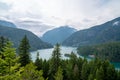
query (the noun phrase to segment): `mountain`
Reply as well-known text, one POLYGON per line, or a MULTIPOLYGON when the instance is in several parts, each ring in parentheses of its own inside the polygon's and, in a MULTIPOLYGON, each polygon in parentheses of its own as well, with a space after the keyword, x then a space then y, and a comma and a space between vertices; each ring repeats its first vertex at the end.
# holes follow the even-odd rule
POLYGON ((15 24, 14 24, 11 22, 6 21, 2 20, 0 20, 0 25, 10 27, 16 28, 15 24))
POLYGON ((41 38, 42 40, 47 42, 53 44, 53 45, 57 43, 61 43, 73 33, 77 30, 68 26, 62 26, 58 28, 54 28, 54 29, 48 31, 44 34, 43 35, 41 38))
POLYGON ((53 46, 49 44, 45 42, 44 42, 38 37, 31 32, 26 30, 16 28, 6 27, 2 25, 0 25, 0 36, 3 36, 7 38, 13 42, 14 43, 14 47, 16 47, 17 48, 21 40, 24 36, 25 35, 28 37, 30 45, 31 45, 31 51, 44 48, 50 48, 53 46))
POLYGON ((34 32, 35 34, 41 36, 43 32, 44 33, 48 28, 54 27, 53 26, 45 24, 44 22, 37 20, 36 20, 32 19, 34 20, 30 19, 25 20, 27 19, 23 20, 17 20, 15 23, 19 29, 20 26, 20 28, 34 32), (35 28, 34 29, 34 27, 35 27, 35 28), (37 28, 37 29, 36 30, 36 28, 37 28))
POLYGON ((74 33, 64 41, 63 42, 62 44, 66 46, 79 46, 92 45, 102 43, 116 41, 120 41, 120 17, 119 17, 115 19, 107 22, 103 24, 92 27, 88 29, 78 31, 74 33))

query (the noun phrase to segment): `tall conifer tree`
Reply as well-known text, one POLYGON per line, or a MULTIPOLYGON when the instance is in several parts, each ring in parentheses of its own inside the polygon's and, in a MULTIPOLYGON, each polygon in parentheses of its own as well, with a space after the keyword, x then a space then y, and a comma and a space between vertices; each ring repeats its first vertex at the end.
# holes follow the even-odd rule
POLYGON ((19 56, 20 56, 19 62, 21 63, 21 66, 25 66, 26 64, 30 63, 31 60, 29 51, 30 47, 29 41, 26 35, 25 35, 23 39, 22 38, 21 42, 19 46, 19 50, 18 48, 19 52, 19 56))
POLYGON ((52 57, 50 63, 50 70, 49 68, 50 72, 49 70, 49 76, 50 74, 52 78, 50 79, 52 80, 53 79, 53 75, 57 72, 58 68, 61 64, 61 58, 60 60, 61 56, 60 49, 60 45, 57 43, 54 48, 52 55, 52 57))

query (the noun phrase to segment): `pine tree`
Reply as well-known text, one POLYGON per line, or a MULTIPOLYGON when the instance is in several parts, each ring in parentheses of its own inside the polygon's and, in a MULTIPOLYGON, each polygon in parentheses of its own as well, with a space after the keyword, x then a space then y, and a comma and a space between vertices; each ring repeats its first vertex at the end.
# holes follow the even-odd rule
POLYGON ((38 67, 35 69, 40 70, 42 69, 42 59, 39 59, 39 52, 37 52, 36 60, 35 61, 35 65, 38 67))
POLYGON ((71 52, 70 57, 70 61, 73 65, 73 66, 77 63, 77 59, 78 60, 76 55, 74 54, 76 53, 71 52))
POLYGON ((3 59, 4 57, 1 53, 2 51, 3 53, 3 48, 4 48, 8 40, 8 39, 2 36, 1 35, 0 40, 0 54, 3 59))
POLYGON ((61 64, 61 58, 60 60, 61 55, 60 50, 60 45, 58 44, 56 44, 53 51, 52 56, 50 63, 49 76, 50 74, 51 79, 53 79, 54 74, 55 74, 58 69, 58 68, 61 64))
POLYGON ((66 75, 65 73, 66 77, 66 80, 73 80, 73 66, 69 60, 65 65, 66 69, 65 67, 66 75))
POLYGON ((90 71, 88 63, 85 61, 82 66, 81 76, 82 80, 87 80, 90 73, 90 71))
POLYGON ((120 71, 117 71, 117 80, 120 80, 120 71))
POLYGON ((48 77, 49 69, 49 61, 45 60, 44 60, 42 65, 43 75, 45 79, 48 77))
POLYGON ((1 50, 5 45, 7 41, 7 39, 2 36, 0 38, 0 52, 1 50))
POLYGON ((19 61, 21 64, 21 66, 25 66, 26 64, 30 63, 31 60, 29 51, 30 47, 29 40, 28 41, 26 34, 23 39, 22 39, 18 49, 19 50, 19 54, 20 58, 19 61))
POLYGON ((16 56, 15 50, 16 49, 12 48, 12 46, 11 42, 7 42, 4 48, 3 47, 3 52, 0 53, 5 56, 4 57, 3 59, 0 55, 0 80, 9 80, 18 79, 21 71, 20 70, 19 68, 20 64, 18 64, 18 58, 16 56))
POLYGON ((54 77, 55 79, 56 80, 63 80, 63 76, 62 73, 63 75, 62 68, 60 67, 58 67, 58 71, 56 72, 54 77))
POLYGON ((96 80, 105 80, 104 77, 104 71, 102 67, 99 68, 101 69, 97 69, 96 74, 96 80))
POLYGON ((94 78, 93 74, 90 74, 88 78, 88 80, 94 80, 94 78))
POLYGON ((78 65, 76 63, 73 69, 73 75, 75 80, 79 80, 79 72, 78 65))
POLYGON ((36 66, 32 63, 30 63, 25 66, 20 78, 22 78, 19 80, 44 80, 43 76, 41 75, 43 75, 43 71, 41 69, 40 71, 36 70, 36 66))
POLYGON ((117 74, 113 65, 109 65, 107 68, 107 73, 106 71, 107 77, 106 75, 106 80, 116 80, 117 78, 117 74))

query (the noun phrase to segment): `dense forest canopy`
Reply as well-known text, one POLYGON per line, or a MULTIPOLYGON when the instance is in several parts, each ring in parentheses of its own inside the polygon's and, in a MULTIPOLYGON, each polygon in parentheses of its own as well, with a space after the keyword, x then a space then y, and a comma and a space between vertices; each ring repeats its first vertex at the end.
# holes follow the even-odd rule
MULTIPOLYGON (((79 57, 78 57, 72 52, 69 57, 71 58, 65 60, 61 59, 60 45, 58 44, 57 43, 53 50, 52 57, 48 60, 42 60, 42 59, 38 57, 40 53, 36 53, 38 54, 36 57, 37 57, 35 61, 36 62, 29 60, 29 62, 23 65, 22 66, 22 62, 20 62, 20 60, 22 57, 22 55, 26 55, 26 53, 28 54, 30 53, 25 51, 29 51, 29 49, 30 47, 26 45, 29 45, 29 40, 27 40, 27 37, 24 37, 21 41, 20 48, 20 52, 18 52, 23 54, 17 55, 16 54, 15 48, 12 47, 12 43, 4 38, 0 38, 0 75, 0 80, 120 80, 120 71, 116 70, 114 66, 111 64, 110 64, 108 60, 103 60, 96 58, 94 60, 88 61, 86 59, 82 59, 79 57), (25 48, 22 48, 26 46, 26 50, 25 48), (5 45, 3 46, 1 46, 1 45, 5 45), (1 40, 2 39, 4 40, 1 40)), ((30 60, 30 56, 29 56, 23 60, 24 61, 28 60, 28 57, 29 57, 30 60)))
POLYGON ((94 55, 96 57, 103 59, 107 59, 111 61, 112 62, 120 62, 120 42, 111 42, 107 43, 101 44, 90 46, 82 46, 77 49, 78 53, 79 54, 85 56, 94 55))

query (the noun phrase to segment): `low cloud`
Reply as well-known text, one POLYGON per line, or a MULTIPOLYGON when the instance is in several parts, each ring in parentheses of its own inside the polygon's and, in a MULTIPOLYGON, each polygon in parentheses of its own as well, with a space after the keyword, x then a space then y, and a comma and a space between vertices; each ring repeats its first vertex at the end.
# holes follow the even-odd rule
POLYGON ((101 24, 105 22, 113 19, 120 16, 120 9, 119 11, 120 5, 120 0, 95 0, 89 1, 91 0, 0 0, 0 19, 3 19, 4 16, 4 18, 12 21, 20 28, 29 30, 33 32, 37 35, 39 36, 43 34, 44 32, 48 30, 59 26, 68 25, 72 26, 77 29, 83 29, 88 28, 95 25, 101 24))

